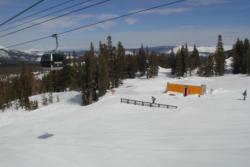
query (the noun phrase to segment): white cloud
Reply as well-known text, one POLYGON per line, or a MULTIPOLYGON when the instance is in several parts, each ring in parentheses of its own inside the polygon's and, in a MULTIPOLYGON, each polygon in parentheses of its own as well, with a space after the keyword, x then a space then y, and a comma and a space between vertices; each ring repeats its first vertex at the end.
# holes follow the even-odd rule
MULTIPOLYGON (((100 24, 96 25, 95 28, 101 28, 106 30, 111 28, 117 25, 115 21, 110 21, 100 24)), ((97 17, 99 21, 108 19, 113 18, 118 16, 117 14, 105 13, 101 13, 103 14, 98 14, 97 17)))
MULTIPOLYGON (((75 27, 82 26, 90 24, 103 20, 115 17, 119 16, 118 15, 110 13, 102 13, 100 14, 80 14, 72 16, 68 16, 58 19, 54 21, 45 23, 41 25, 44 32, 45 31, 58 31, 61 29, 69 29, 75 27), (91 21, 88 20, 92 19, 91 20, 91 21)), ((80 32, 91 31, 93 31, 97 29, 102 29, 107 30, 117 26, 117 25, 116 21, 109 21, 104 23, 82 29, 80 32)), ((48 17, 41 20, 36 21, 36 23, 42 22, 42 21, 50 19, 49 17, 48 17)))
POLYGON ((250 36, 250 31, 249 27, 229 28, 231 27, 199 27, 186 26, 182 27, 162 30, 155 29, 155 30, 134 31, 118 32, 111 30, 113 29, 106 30, 101 33, 86 33, 76 32, 76 37, 71 36, 66 37, 60 44, 60 48, 69 48, 84 49, 88 48, 91 41, 94 43, 95 47, 99 46, 98 44, 101 39, 105 43, 107 35, 111 35, 112 37, 113 44, 116 45, 118 41, 121 41, 126 48, 132 48, 139 47, 143 43, 146 47, 146 45, 150 46, 171 45, 179 45, 187 43, 190 45, 205 46, 216 46, 217 40, 217 36, 222 33, 223 41, 224 45, 231 45, 236 42, 238 37, 242 39, 250 36))
POLYGON ((178 45, 188 43, 192 45, 195 44, 200 45, 215 46, 217 41, 217 35, 222 34, 224 44, 229 45, 234 44, 238 37, 245 38, 250 36, 250 31, 249 27, 240 27, 236 28, 224 27, 198 27, 187 26, 171 29, 161 30, 141 31, 131 32, 127 32, 116 34, 111 34, 115 38, 120 40, 128 47, 138 47, 142 43, 149 46, 158 45, 178 45))
MULTIPOLYGON (((48 22, 43 24, 42 26, 47 29, 50 30, 61 28, 69 28, 75 26, 79 26, 81 23, 82 22, 88 19, 90 19, 94 17, 94 15, 88 14, 80 14, 72 16, 68 16, 61 18, 60 18, 55 21, 48 22)), ((41 21, 51 19, 47 17, 48 18, 41 19, 43 20, 38 20, 37 22, 43 22, 41 21)))
MULTIPOLYGON (((72 16, 67 16, 54 21, 45 23, 41 25, 44 31, 48 31, 60 29, 63 29, 81 26, 91 24, 100 21, 112 18, 119 16, 120 15, 109 13, 103 13, 99 14, 80 14, 72 16), (84 22, 89 19, 91 19, 91 21, 84 22)), ((119 24, 117 24, 117 21, 116 21, 109 21, 102 23, 94 26, 85 28, 80 31, 93 31, 97 29, 102 29, 106 30, 111 29, 119 24)), ((139 20, 135 18, 129 17, 131 18, 125 18, 124 20, 128 25, 132 25, 137 23, 139 20)), ((36 21, 36 23, 37 23, 50 19, 49 17, 36 21)), ((34 24, 33 22, 31 25, 34 24)))
POLYGON ((145 12, 143 13, 146 14, 154 14, 163 15, 167 15, 181 13, 187 12, 191 10, 191 8, 165 8, 161 9, 158 9, 145 12))
POLYGON ((101 28, 107 30, 111 28, 116 26, 117 24, 117 23, 113 21, 108 21, 110 22, 106 22, 101 24, 96 25, 96 28, 101 28))
MULTIPOLYGON (((140 15, 153 14, 162 15, 166 15, 175 14, 187 12, 192 10, 192 8, 182 7, 178 7, 180 8, 161 8, 147 11, 140 13, 140 15)), ((131 12, 136 12, 144 9, 138 9, 130 11, 131 12)))
MULTIPOLYGON (((100 40, 105 41, 107 36, 111 34, 114 45, 119 41, 121 41, 125 47, 129 48, 140 47, 141 43, 145 45, 151 46, 168 45, 178 45, 185 44, 186 42, 190 45, 196 44, 198 46, 215 46, 217 42, 217 38, 218 34, 222 34, 223 40, 224 45, 232 45, 236 41, 238 37, 242 39, 246 38, 250 36, 250 27, 202 27, 188 26, 179 27, 168 29, 161 29, 133 31, 118 32, 111 28, 100 32, 96 31, 91 32, 87 33, 82 31, 87 31, 94 30, 102 27, 97 27, 74 32, 73 34, 66 35, 59 38, 60 41, 59 48, 72 49, 85 49, 89 47, 89 43, 92 41, 97 48, 100 40)), ((26 45, 20 47, 20 49, 38 48, 39 50, 53 49, 55 44, 54 39, 50 38, 49 39, 26 45)), ((23 39, 33 39, 37 38, 38 30, 36 34, 16 34, 19 36, 11 36, 11 38, 6 41, 1 42, 1 45, 6 46, 9 44, 14 44, 12 41, 23 42, 23 39), (20 41, 17 40, 20 39, 20 41)))
MULTIPOLYGON (((54 20, 46 22, 40 25, 43 31, 45 32, 54 31, 58 31, 62 29, 67 29, 80 26, 87 25, 99 21, 115 17, 119 16, 118 15, 110 13, 103 13, 99 14, 77 14, 69 16, 67 16, 54 20)), ((86 28, 83 30, 81 31, 92 31, 98 28, 104 29, 108 29, 113 27, 117 25, 115 21, 109 21, 95 26, 86 28)), ((36 20, 36 21, 29 24, 25 25, 25 27, 28 26, 48 20, 54 17, 55 16, 51 17, 47 17, 42 19, 36 20)))
POLYGON ((230 0, 190 0, 186 3, 194 5, 211 5, 222 4, 230 2, 230 0))
MULTIPOLYGON (((101 29, 108 30, 116 26, 118 24, 114 21, 109 21, 107 22, 101 23, 94 26, 88 27, 81 30, 80 31, 80 32, 91 31, 95 31, 97 29, 101 29)), ((93 19, 96 20, 89 23, 86 23, 86 24, 78 22, 80 23, 77 25, 75 25, 75 27, 77 26, 81 26, 90 24, 100 21, 111 18, 118 16, 119 15, 113 14, 101 13, 103 14, 99 14, 93 15, 93 19)))
POLYGON ((137 23, 138 21, 139 23, 139 20, 135 18, 126 18, 125 21, 126 21, 128 25, 133 25, 137 23))
POLYGON ((98 14, 98 16, 97 16, 99 20, 109 19, 110 18, 116 17, 119 15, 115 14, 107 13, 101 13, 103 14, 98 14))
MULTIPOLYGON (((228 3, 231 1, 229 0, 190 0, 186 2, 187 7, 183 7, 167 8, 161 8, 153 10, 146 11, 141 13, 142 15, 149 14, 167 15, 174 14, 183 13, 188 12, 192 10, 194 6, 206 5, 210 5, 223 4, 228 3)), ((129 12, 134 12, 142 10, 143 9, 136 9, 129 12)))

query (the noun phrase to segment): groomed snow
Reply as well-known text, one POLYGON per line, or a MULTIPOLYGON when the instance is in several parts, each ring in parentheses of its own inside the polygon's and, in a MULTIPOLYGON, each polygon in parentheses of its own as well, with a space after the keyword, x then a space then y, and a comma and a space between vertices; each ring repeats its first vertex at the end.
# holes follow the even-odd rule
MULTIPOLYGON (((228 75, 221 77, 202 78, 195 76, 182 79, 175 79, 167 76, 169 71, 164 69, 160 69, 160 76, 154 79, 127 79, 122 86, 116 90, 114 96, 109 92, 98 102, 92 105, 84 107, 80 106, 80 94, 76 92, 59 93, 54 96, 60 96, 60 102, 44 107, 32 112, 12 111, 0 113, 0 167, 77 167, 81 166, 88 167, 211 167, 250 167, 250 106, 249 99, 243 102, 241 93, 245 89, 250 90, 250 78, 243 75, 228 75), (171 96, 163 93, 167 82, 206 84, 209 90, 213 88, 213 92, 202 97, 192 96, 185 98, 181 95, 171 96), (176 110, 171 110, 129 105, 120 103, 120 97, 149 101, 153 95, 157 98, 156 102, 175 105, 180 107, 176 110), (40 138, 46 135, 48 138, 40 138)), ((39 95, 33 98, 40 98, 39 95)))

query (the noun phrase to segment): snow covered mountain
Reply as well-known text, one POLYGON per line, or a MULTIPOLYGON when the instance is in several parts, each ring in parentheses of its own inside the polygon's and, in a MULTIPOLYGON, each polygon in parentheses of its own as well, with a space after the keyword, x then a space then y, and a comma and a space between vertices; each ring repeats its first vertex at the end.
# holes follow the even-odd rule
MULTIPOLYGON (((148 49, 149 52, 163 53, 167 53, 169 51, 173 48, 175 48, 175 46, 156 46, 152 47, 148 47, 143 49, 148 49)), ((138 52, 140 48, 128 48, 125 50, 131 53, 135 53, 133 52, 137 53, 138 53, 138 52)))
POLYGON ((36 54, 28 53, 22 51, 11 49, 7 49, 3 47, 0 47, 0 64, 3 65, 10 65, 18 64, 20 62, 39 62, 40 60, 40 56, 36 54))
MULTIPOLYGON (((161 46, 149 47, 147 48, 149 52, 166 53, 168 54, 171 53, 172 48, 175 54, 180 49, 181 49, 182 46, 180 45, 178 46, 161 46)), ((214 46, 198 46, 197 48, 201 56, 208 56, 210 54, 215 52, 216 51, 216 47, 214 46)), ((131 53, 135 53, 133 52, 137 53, 138 52, 140 48, 129 48, 125 50, 129 52, 131 53)), ((232 49, 232 46, 228 45, 225 45, 224 48, 225 51, 228 51, 232 49)), ((189 53, 190 52, 194 51, 193 50, 193 46, 188 46, 189 53)))
POLYGON ((46 52, 36 49, 27 49, 29 50, 25 50, 24 52, 29 54, 32 55, 41 56, 46 52))

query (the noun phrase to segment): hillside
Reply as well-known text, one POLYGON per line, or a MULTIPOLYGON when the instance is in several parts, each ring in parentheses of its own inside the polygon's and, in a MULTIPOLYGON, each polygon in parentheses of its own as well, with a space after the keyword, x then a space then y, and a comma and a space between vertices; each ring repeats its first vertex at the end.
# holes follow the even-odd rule
MULTIPOLYGON (((168 78, 168 70, 160 69, 159 77, 148 80, 143 78, 125 80, 123 85, 117 89, 114 95, 109 92, 98 102, 92 105, 84 107, 80 105, 82 96, 77 92, 67 92, 55 94, 55 96, 60 96, 60 102, 39 109, 31 112, 23 112, 17 111, 0 113, 0 166, 9 167, 23 166, 28 167, 59 167, 76 167, 80 166, 89 167, 138 167, 151 166, 164 167, 168 166, 179 167, 236 167, 246 167, 250 165, 250 124, 249 99, 243 102, 241 93, 245 89, 250 90, 250 78, 243 75, 228 75, 221 77, 202 78, 197 76, 181 79, 168 78), (181 95, 170 96, 164 93, 165 87, 167 82, 206 84, 208 89, 213 89, 213 93, 209 93, 203 97, 191 96, 186 98, 181 95), (151 101, 151 96, 155 96, 160 103, 176 105, 180 108, 171 110, 120 104, 120 98, 129 98, 147 101, 151 101)), ((41 99, 40 95, 32 98, 41 99)))
POLYGON ((36 63, 40 61, 40 56, 36 55, 37 54, 32 54, 24 52, 18 50, 6 49, 2 47, 0 47, 0 65, 13 65, 17 64, 21 62, 36 63))

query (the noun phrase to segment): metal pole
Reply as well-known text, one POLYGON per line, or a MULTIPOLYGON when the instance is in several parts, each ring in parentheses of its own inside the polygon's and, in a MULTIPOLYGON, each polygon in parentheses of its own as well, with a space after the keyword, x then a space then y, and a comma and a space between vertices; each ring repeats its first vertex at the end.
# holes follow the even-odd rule
POLYGON ((56 47, 53 51, 53 52, 57 52, 56 51, 58 48, 58 35, 57 34, 53 34, 51 37, 55 38, 56 42, 56 47))
POLYGON ((58 35, 57 34, 53 34, 53 35, 50 36, 54 38, 55 38, 56 42, 56 47, 53 51, 52 49, 51 56, 51 71, 53 67, 53 54, 57 51, 58 47, 58 35))
POLYGON ((52 72, 53 64, 53 52, 51 52, 50 55, 51 67, 50 71, 51 70, 52 72))

